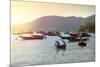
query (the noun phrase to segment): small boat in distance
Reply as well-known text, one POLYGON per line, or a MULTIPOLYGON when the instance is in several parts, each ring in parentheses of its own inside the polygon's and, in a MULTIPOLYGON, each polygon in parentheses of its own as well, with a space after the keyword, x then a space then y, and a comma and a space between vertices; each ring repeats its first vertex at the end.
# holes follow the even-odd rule
POLYGON ((28 34, 26 35, 20 35, 19 37, 23 39, 23 40, 27 40, 38 39, 43 39, 45 37, 42 35, 33 35, 29 34, 31 35, 28 34))
POLYGON ((75 42, 80 41, 80 37, 81 37, 83 41, 88 41, 90 36, 88 33, 82 32, 73 32, 75 33, 72 32, 68 34, 59 35, 60 38, 69 40, 69 42, 75 42))

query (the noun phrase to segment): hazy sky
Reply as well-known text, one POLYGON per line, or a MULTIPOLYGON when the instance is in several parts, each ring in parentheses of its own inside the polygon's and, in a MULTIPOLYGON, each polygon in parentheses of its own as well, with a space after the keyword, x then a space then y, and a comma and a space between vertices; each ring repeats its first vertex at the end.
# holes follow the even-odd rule
POLYGON ((66 4, 61 4, 49 3, 45 3, 31 2, 17 1, 11 1, 11 22, 12 24, 23 23, 29 22, 38 18, 42 16, 55 15, 68 17, 66 16, 73 16, 82 17, 86 17, 94 14, 95 12, 95 6, 91 5, 80 5, 66 4))

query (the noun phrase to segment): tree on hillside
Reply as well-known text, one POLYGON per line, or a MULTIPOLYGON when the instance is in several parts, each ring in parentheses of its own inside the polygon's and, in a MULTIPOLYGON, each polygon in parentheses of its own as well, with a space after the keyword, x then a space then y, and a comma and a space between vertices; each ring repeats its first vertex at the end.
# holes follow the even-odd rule
POLYGON ((78 31, 89 32, 95 33, 95 22, 93 21, 89 21, 91 22, 87 22, 84 24, 80 25, 80 29, 79 27, 78 31))

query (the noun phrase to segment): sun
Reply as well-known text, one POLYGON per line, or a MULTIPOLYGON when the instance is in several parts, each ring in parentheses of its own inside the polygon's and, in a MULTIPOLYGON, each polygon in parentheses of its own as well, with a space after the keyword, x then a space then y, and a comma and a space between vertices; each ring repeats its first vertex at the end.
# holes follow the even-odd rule
POLYGON ((19 24, 21 22, 18 22, 22 19, 16 16, 12 16, 11 19, 11 24, 19 24))

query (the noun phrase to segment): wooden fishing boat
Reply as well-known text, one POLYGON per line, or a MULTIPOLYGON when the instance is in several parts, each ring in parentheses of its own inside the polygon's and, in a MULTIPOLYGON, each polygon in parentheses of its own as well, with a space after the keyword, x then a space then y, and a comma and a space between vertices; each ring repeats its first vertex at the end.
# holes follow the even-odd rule
POLYGON ((18 36, 24 40, 28 40, 37 39, 43 39, 44 37, 45 36, 35 35, 28 35, 30 36, 22 35, 18 36))

